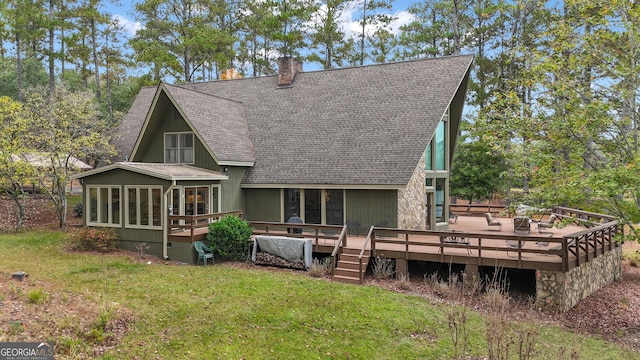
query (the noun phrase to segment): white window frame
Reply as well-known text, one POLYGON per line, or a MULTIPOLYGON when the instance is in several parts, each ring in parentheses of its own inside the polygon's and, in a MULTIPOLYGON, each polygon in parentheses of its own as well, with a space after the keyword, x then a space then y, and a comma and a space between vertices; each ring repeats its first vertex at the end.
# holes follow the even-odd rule
POLYGON ((125 186, 124 194, 125 212, 125 228, 142 229, 162 229, 163 224, 162 217, 162 212, 164 208, 164 199, 162 186, 145 186, 134 185, 130 186, 125 186), (141 225, 140 196, 140 190, 144 190, 142 189, 148 190, 148 203, 149 225, 141 225), (159 215, 160 225, 156 226, 153 225, 153 190, 160 190, 160 208, 159 215), (135 204, 136 208, 136 219, 135 224, 130 224, 129 212, 129 190, 136 189, 136 195, 135 204))
POLYGON ((177 135, 177 162, 174 163, 182 164, 194 164, 195 160, 195 138, 193 132, 165 132, 163 136, 163 151, 164 163, 172 163, 174 162, 168 162, 167 155, 167 135, 177 135), (182 135, 187 135, 191 135, 191 139, 192 145, 190 148, 191 149, 192 161, 190 162, 183 162, 181 157, 181 153, 183 149, 188 149, 183 147, 181 143, 181 139, 182 135))
POLYGON ((122 190, 120 185, 86 185, 87 192, 85 208, 87 226, 102 227, 121 227, 122 223, 122 190), (100 189, 108 189, 107 203, 108 219, 106 223, 100 222, 102 211, 102 205, 101 193, 100 189), (91 221, 91 189, 96 189, 97 198, 96 221, 91 221), (118 215, 118 219, 113 219, 113 202, 111 202, 113 189, 118 189, 118 215), (117 223, 113 222, 117 220, 117 223))

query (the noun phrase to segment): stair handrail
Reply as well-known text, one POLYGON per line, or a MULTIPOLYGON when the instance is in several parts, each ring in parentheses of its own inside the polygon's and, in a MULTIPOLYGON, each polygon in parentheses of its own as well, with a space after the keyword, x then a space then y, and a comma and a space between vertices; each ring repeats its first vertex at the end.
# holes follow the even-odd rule
POLYGON ((371 240, 373 234, 374 228, 374 226, 371 226, 366 239, 358 257, 359 261, 359 278, 360 282, 362 282, 363 274, 362 263, 362 259, 368 245, 371 240))
POLYGON ((336 264, 337 253, 342 246, 343 240, 346 242, 347 228, 346 224, 345 224, 342 229, 337 241, 331 254, 331 266, 330 273, 333 277, 336 264))

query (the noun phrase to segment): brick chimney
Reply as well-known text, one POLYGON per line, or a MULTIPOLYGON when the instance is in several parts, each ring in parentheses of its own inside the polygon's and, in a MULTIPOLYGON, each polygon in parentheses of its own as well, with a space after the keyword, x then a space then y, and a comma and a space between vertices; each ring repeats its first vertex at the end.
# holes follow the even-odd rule
POLYGON ((281 87, 291 86, 293 84, 295 77, 298 72, 302 72, 302 62, 297 59, 293 57, 288 56, 278 58, 278 86, 281 87))

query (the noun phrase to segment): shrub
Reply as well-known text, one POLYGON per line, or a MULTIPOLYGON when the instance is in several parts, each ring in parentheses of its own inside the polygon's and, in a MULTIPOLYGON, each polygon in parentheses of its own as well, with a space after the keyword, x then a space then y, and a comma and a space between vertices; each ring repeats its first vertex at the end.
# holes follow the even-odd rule
POLYGON ((374 260, 372 269, 373 273, 375 279, 380 280, 387 279, 393 276, 395 272, 395 264, 394 260, 385 258, 378 255, 374 260))
POLYGON ((397 285, 400 290, 407 291, 411 290, 411 286, 410 277, 408 273, 406 274, 399 274, 397 278, 397 285))
POLYGON ((321 277, 328 274, 330 269, 331 262, 331 258, 327 257, 322 260, 315 258, 312 261, 312 263, 308 270, 309 275, 312 277, 321 277))
POLYGON ((106 252, 113 251, 115 248, 118 240, 118 236, 115 230, 90 227, 87 227, 75 233, 72 237, 70 248, 76 251, 93 251, 106 252))
POLYGON ((248 223, 236 216, 230 215, 226 215, 218 221, 209 225, 209 230, 207 236, 216 258, 222 261, 237 261, 246 260, 250 246, 249 241, 252 234, 252 230, 248 223))
POLYGON ((82 218, 83 214, 83 204, 81 201, 74 206, 74 210, 73 211, 75 215, 76 218, 82 218))

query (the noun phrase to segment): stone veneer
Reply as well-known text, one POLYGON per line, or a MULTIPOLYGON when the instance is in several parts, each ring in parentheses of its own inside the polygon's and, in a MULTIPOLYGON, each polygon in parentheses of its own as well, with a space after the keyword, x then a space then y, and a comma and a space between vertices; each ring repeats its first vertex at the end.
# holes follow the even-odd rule
POLYGON ((426 230, 426 218, 424 201, 426 190, 426 185, 425 156, 424 152, 419 162, 405 189, 398 192, 398 228, 403 229, 422 230, 426 230))
POLYGON ((620 278, 622 273, 622 248, 618 247, 598 257, 571 269, 567 272, 548 271, 536 270, 536 307, 545 309, 564 312, 569 310, 581 300, 603 287, 620 278))

